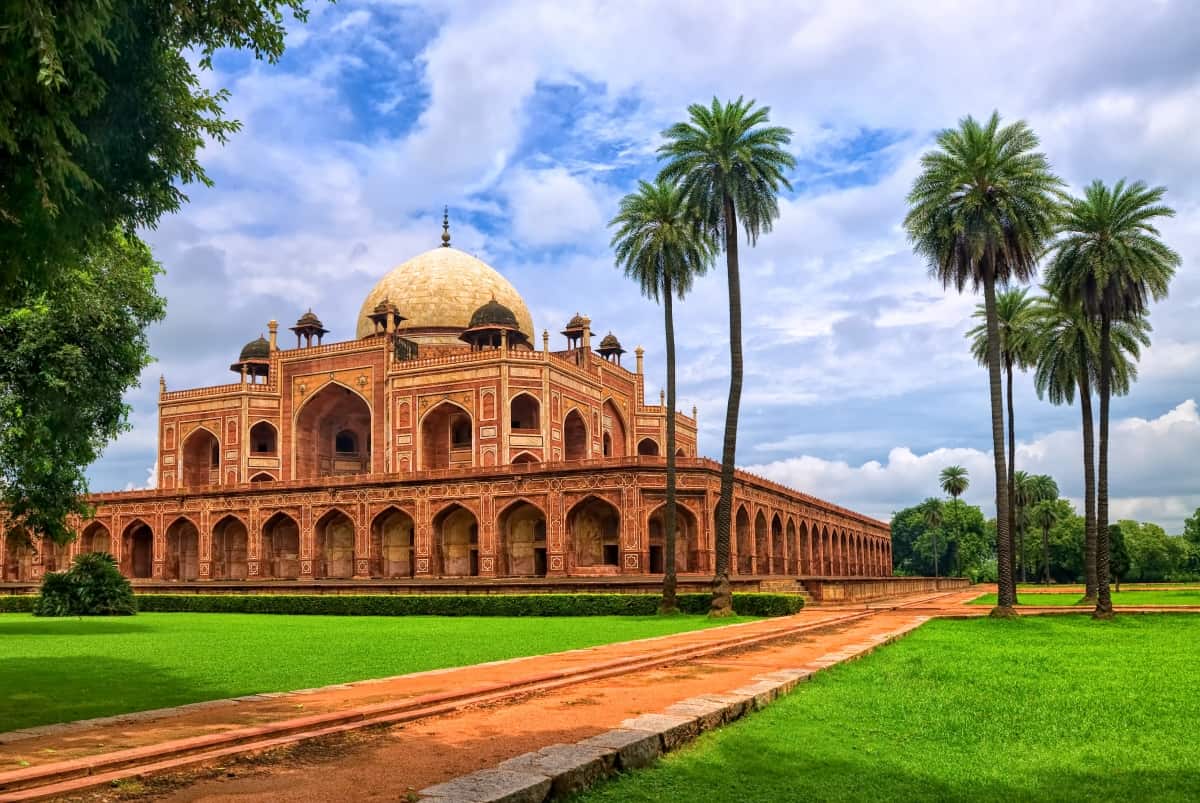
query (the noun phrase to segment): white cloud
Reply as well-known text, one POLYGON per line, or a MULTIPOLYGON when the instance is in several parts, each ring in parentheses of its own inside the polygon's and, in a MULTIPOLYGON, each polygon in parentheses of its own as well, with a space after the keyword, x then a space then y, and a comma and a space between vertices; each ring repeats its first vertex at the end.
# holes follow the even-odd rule
POLYGON ((557 167, 541 170, 515 170, 506 183, 506 194, 512 222, 512 234, 517 240, 535 247, 592 240, 603 235, 606 222, 597 199, 598 191, 594 184, 570 173, 564 168, 557 167))
MULTIPOLYGON (((1173 533, 1181 532, 1183 520, 1200 506, 1200 460, 1200 412, 1195 401, 1190 399, 1154 419, 1129 418, 1113 422, 1109 455, 1111 508, 1110 519, 1133 518, 1157 522, 1173 533)), ((939 449, 918 455, 905 446, 891 449, 885 462, 871 461, 858 465, 806 456, 747 466, 745 470, 885 519, 897 510, 917 503, 925 497, 941 495, 937 476, 948 465, 962 465, 968 470, 972 484, 963 498, 982 507, 989 516, 994 516, 994 472, 991 452, 971 448, 939 449)), ((1056 431, 1027 443, 1017 442, 1017 468, 1033 474, 1051 474, 1059 484, 1060 492, 1079 504, 1082 497, 1082 444, 1079 430, 1056 431)))

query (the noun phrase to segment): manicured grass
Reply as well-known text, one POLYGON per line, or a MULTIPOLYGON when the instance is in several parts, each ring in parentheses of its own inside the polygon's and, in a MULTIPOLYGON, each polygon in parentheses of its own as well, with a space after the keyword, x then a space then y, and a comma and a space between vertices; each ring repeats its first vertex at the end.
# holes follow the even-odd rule
POLYGON ((1013 620, 937 620, 867 658, 822 672, 762 712, 707 736, 648 770, 626 775, 585 795, 586 801, 702 801, 1115 800, 1187 801, 1200 799, 1200 697, 1193 688, 1200 657, 1200 616, 1163 614, 1119 617, 1113 622, 1094 622, 1087 616, 1026 617, 1013 620))
MULTIPOLYGON (((1200 590, 1142 590, 1111 592, 1113 605, 1200 605, 1200 590)), ((1018 604, 1023 605, 1056 606, 1069 606, 1081 603, 1082 597, 1081 591, 1066 592, 1018 593, 1018 604)), ((985 594, 971 601, 972 605, 996 605, 997 598, 995 594, 985 594)))
POLYGON ((269 691, 283 691, 538 654, 687 631, 746 619, 710 620, 703 616, 530 618, 289 616, 248 614, 146 613, 126 618, 40 619, 24 614, 0 614, 0 731, 269 691))

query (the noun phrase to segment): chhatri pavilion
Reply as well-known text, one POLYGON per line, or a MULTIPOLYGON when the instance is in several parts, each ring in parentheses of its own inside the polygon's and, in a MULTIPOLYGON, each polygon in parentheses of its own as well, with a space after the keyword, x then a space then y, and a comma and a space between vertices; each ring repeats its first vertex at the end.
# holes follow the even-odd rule
MULTIPOLYGON (((620 577, 660 573, 663 569, 666 408, 645 396, 642 348, 635 349, 633 362, 612 332, 597 340, 588 317, 576 314, 555 337, 536 330, 524 301, 508 279, 480 260, 452 246, 444 223, 442 245, 406 261, 383 276, 364 298, 351 339, 326 343, 329 330, 313 310, 304 312, 286 334, 271 320, 268 335, 247 343, 231 366, 234 383, 174 391, 160 383, 156 489, 91 495, 94 517, 71 522, 79 537, 68 547, 44 550, 14 542, 6 545, 0 580, 31 582, 83 551, 110 551, 130 578, 164 581, 312 581, 336 578, 419 582, 427 578, 620 577)), ((734 491, 733 571, 749 577, 890 576, 890 533, 887 524, 739 470, 734 491)), ((696 410, 677 416, 678 493, 677 564, 680 574, 712 575, 720 466, 697 455, 696 410)))

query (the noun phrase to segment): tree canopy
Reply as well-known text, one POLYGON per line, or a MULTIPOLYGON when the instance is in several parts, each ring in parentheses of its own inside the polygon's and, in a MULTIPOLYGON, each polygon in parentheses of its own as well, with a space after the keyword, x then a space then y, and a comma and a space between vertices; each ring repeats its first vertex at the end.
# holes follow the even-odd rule
POLYGON ((51 0, 13 0, 0 6, 0 299, 22 295, 20 281, 41 283, 57 270, 66 269, 117 226, 129 231, 154 225, 163 214, 176 210, 186 198, 180 186, 208 180, 196 154, 208 139, 222 143, 239 125, 222 114, 226 92, 203 89, 187 53, 196 53, 198 69, 210 68, 213 55, 221 48, 245 49, 273 63, 284 50, 284 9, 299 19, 306 18, 305 0, 129 0, 65 5, 51 0))
POLYGON ((154 278, 160 271, 145 243, 115 230, 104 243, 95 244, 91 255, 58 271, 43 290, 28 290, 18 304, 0 310, 0 498, 12 524, 60 543, 70 539, 64 523, 67 514, 85 511, 79 496, 86 492, 84 468, 97 458, 106 443, 126 428, 127 407, 122 398, 125 389, 135 384, 150 360, 145 328, 165 314, 164 302, 155 291, 154 278))
POLYGON ((87 491, 84 469, 126 424, 128 410, 121 398, 149 361, 145 327, 164 316, 163 302, 153 289, 158 267, 136 233, 182 205, 186 184, 210 184, 197 155, 208 142, 222 143, 240 126, 223 115, 227 92, 204 89, 198 76, 221 48, 241 49, 274 63, 284 51, 285 11, 298 20, 306 19, 305 0, 123 0, 93 3, 63 3, 52 0, 13 0, 0 5, 0 498, 10 530, 60 541, 69 538, 65 516, 84 510, 79 496, 87 491))

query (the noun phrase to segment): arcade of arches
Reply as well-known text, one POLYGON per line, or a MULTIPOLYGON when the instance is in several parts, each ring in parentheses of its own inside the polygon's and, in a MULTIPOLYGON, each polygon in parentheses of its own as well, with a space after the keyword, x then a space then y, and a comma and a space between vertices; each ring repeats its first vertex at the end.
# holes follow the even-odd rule
MULTIPOLYGON (((667 561, 662 492, 649 488, 654 469, 631 487, 626 476, 601 469, 558 481, 579 490, 558 489, 534 476, 521 481, 539 488, 535 492, 505 495, 489 482, 477 483, 476 496, 464 495, 461 484, 425 485, 419 494, 379 491, 374 502, 360 494, 357 501, 341 502, 324 493, 272 494, 279 507, 248 509, 229 496, 204 511, 172 510, 164 504, 158 513, 110 511, 82 527, 75 543, 42 556, 37 546, 10 537, 3 552, 3 580, 29 580, 66 563, 72 555, 92 551, 113 552, 123 573, 132 578, 171 581, 293 580, 374 578, 396 580, 425 578, 611 576, 662 573, 667 561)), ((890 539, 886 526, 864 517, 814 508, 811 501, 768 486, 749 496, 736 496, 730 536, 735 576, 878 577, 891 575, 890 539)), ((711 574, 714 568, 715 505, 719 476, 715 463, 700 470, 686 462, 681 470, 707 480, 701 491, 682 482, 676 517, 675 562, 680 574, 711 574)))

